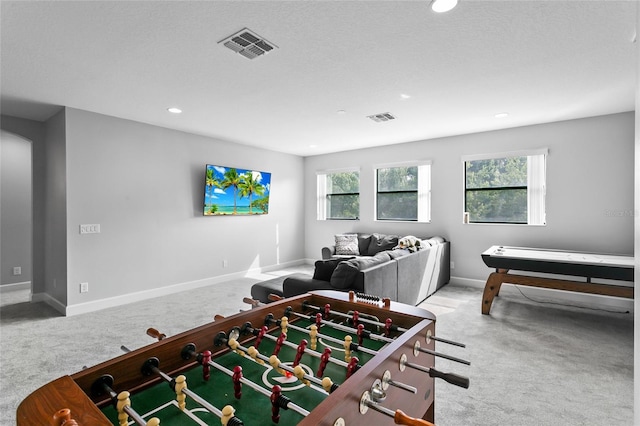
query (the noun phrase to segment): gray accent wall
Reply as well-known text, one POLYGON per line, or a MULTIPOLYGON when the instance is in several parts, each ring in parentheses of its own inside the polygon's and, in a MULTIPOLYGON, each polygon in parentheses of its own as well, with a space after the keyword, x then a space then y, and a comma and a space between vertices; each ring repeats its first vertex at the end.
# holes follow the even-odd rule
POLYGON ((1 220, 0 233, 1 285, 24 283, 30 284, 32 265, 32 223, 31 189, 32 185, 31 158, 31 142, 24 138, 2 130, 0 136, 0 194, 1 220), (13 272, 13 267, 21 267, 21 273, 17 276, 13 272))
MULTIPOLYGON (((490 271, 482 262, 480 254, 492 245, 505 245, 602 252, 632 255, 634 248, 633 236, 634 180, 634 112, 618 114, 437 139, 309 157, 305 158, 305 218, 306 240, 305 251, 307 258, 320 258, 321 247, 333 243, 334 234, 349 231, 392 233, 403 235, 428 236, 441 235, 451 241, 451 258, 455 266, 451 275, 460 279, 485 280, 490 271), (548 147, 547 171, 546 226, 463 224, 463 155, 495 153, 548 147), (374 221, 374 170, 377 165, 410 160, 432 160, 432 221, 427 224, 374 221), (344 168, 360 167, 360 221, 316 221, 316 171, 344 168)), ((393 125, 392 122, 371 125, 393 125)))
POLYGON ((215 281, 215 277, 290 264, 299 260, 303 230, 301 209, 303 162, 301 157, 251 147, 70 108, 66 108, 66 220, 68 305, 72 306, 139 292, 152 296, 154 290, 173 286, 205 284, 215 281), (269 214, 237 217, 203 217, 205 166, 209 164, 272 172, 272 180, 269 214), (80 224, 100 224, 100 234, 79 234, 80 224), (89 282, 89 292, 80 294, 79 287, 82 282, 89 282))

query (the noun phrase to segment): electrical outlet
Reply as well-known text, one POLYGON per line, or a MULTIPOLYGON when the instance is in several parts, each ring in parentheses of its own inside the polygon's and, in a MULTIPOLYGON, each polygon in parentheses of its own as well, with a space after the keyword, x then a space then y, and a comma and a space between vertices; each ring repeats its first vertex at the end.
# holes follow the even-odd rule
POLYGON ((13 275, 16 276, 21 275, 21 267, 17 266, 19 267, 13 267, 13 275))
POLYGON ((80 283, 80 293, 87 293, 89 290, 89 283, 87 282, 82 282, 84 283, 80 283))
POLYGON ((450 264, 450 269, 454 269, 455 267, 455 265, 453 261, 451 261, 450 264))
POLYGON ((100 228, 100 224, 83 224, 81 225, 80 226, 80 234, 99 233, 101 232, 100 228))

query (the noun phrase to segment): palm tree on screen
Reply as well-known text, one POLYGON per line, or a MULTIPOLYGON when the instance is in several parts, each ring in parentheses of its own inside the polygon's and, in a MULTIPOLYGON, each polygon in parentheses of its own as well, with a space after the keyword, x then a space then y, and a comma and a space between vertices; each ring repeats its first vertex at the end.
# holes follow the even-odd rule
POLYGON ((224 179, 220 182, 220 186, 225 190, 230 187, 233 187, 234 191, 234 205, 233 214, 237 214, 237 194, 239 185, 242 181, 242 177, 238 173, 235 168, 229 168, 224 174, 224 179))
POLYGON ((259 181, 259 173, 254 174, 254 173, 250 171, 241 176, 243 179, 239 185, 240 191, 240 197, 249 197, 249 214, 252 214, 252 198, 253 194, 260 196, 264 194, 265 187, 259 181))

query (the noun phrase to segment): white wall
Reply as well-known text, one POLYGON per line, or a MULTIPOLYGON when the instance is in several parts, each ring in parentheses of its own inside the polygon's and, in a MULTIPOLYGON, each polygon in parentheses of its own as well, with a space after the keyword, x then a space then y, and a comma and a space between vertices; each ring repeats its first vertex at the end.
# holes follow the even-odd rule
POLYGON ((1 266, 1 285, 21 283, 30 283, 32 276, 31 272, 32 268, 32 216, 31 187, 32 183, 31 158, 31 142, 12 133, 1 131, 0 135, 0 179, 1 185, 0 192, 1 198, 0 202, 1 210, 0 216, 1 266), (13 267, 21 267, 21 275, 13 275, 13 267))
POLYGON ((66 221, 68 306, 91 310, 103 301, 115 298, 118 303, 134 293, 148 298, 174 286, 182 288, 216 282, 216 278, 253 269, 264 269, 296 263, 302 258, 300 247, 304 238, 301 200, 303 192, 303 161, 301 157, 274 152, 74 109, 66 107, 66 221), (206 163, 272 172, 272 182, 269 214, 249 217, 203 217, 203 202, 205 167, 206 163), (79 234, 79 224, 101 224, 101 234, 79 234), (80 282, 89 282, 89 293, 79 294, 80 282), (228 267, 222 267, 226 258, 228 267))
POLYGON ((485 281, 490 271, 481 260, 480 253, 493 245, 514 245, 629 254, 633 254, 633 231, 634 143, 634 113, 612 115, 430 140, 305 158, 305 225, 306 237, 305 254, 307 258, 319 258, 321 247, 332 243, 334 234, 346 231, 370 231, 420 236, 441 235, 452 241, 453 277, 485 281), (547 225, 542 227, 515 225, 462 224, 463 198, 463 167, 461 156, 469 154, 502 152, 543 147, 549 148, 547 164, 547 225), (432 159, 432 222, 428 224, 374 222, 374 165, 412 159, 432 159), (361 219, 357 221, 316 221, 316 170, 360 166, 361 186, 361 219))

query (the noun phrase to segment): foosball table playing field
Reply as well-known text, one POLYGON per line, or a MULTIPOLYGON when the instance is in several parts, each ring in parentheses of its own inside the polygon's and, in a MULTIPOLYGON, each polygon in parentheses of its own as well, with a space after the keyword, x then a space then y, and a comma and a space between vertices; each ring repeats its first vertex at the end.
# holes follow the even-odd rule
POLYGON ((441 379, 454 385, 468 387, 469 379, 456 374, 440 372, 434 368, 435 357, 442 357, 464 364, 469 362, 436 351, 435 344, 465 346, 436 335, 434 314, 416 307, 374 298, 362 298, 352 293, 318 291, 264 305, 254 304, 253 308, 170 337, 155 333, 158 341, 72 375, 59 378, 39 388, 22 401, 17 410, 17 425, 92 425, 229 425, 321 425, 336 426, 400 424, 411 425, 433 425, 434 419, 435 379, 441 379))

